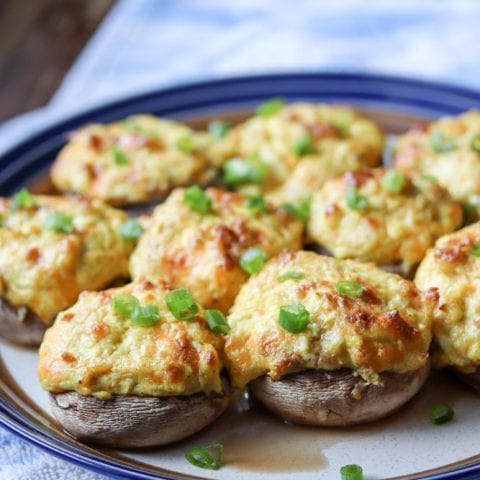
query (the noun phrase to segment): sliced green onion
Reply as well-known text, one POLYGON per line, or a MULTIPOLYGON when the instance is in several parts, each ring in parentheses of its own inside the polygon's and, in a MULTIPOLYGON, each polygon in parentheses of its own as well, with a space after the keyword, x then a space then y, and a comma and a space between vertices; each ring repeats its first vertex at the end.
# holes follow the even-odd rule
POLYGON ((179 138, 177 142, 177 148, 182 152, 188 154, 195 150, 195 145, 191 137, 185 136, 180 138, 179 138))
POLYGON ((381 181, 381 184, 384 190, 390 193, 399 194, 403 189, 405 185, 406 181, 405 175, 401 172, 396 170, 388 170, 383 177, 381 181))
POLYGON ((331 120, 330 124, 335 128, 340 131, 344 133, 348 130, 353 120, 353 115, 351 111, 346 110, 342 110, 336 113, 335 113, 331 120))
POLYGON ((311 196, 304 199, 304 200, 297 204, 291 203, 286 203, 281 206, 285 211, 295 218, 305 223, 309 221, 310 215, 311 196))
POLYGON ((430 419, 433 424, 437 425, 441 425, 450 422, 454 416, 454 412, 452 408, 448 405, 444 403, 440 403, 433 406, 430 411, 430 419))
POLYGON ((351 465, 345 465, 340 468, 341 480, 364 480, 363 469, 359 465, 353 464, 349 464, 351 465))
POLYGON ((37 203, 34 197, 30 193, 27 189, 24 188, 17 192, 13 195, 10 207, 10 211, 16 211, 23 208, 29 208, 36 207, 37 203))
POLYGON ((476 256, 476 257, 480 257, 480 241, 472 244, 471 249, 472 254, 476 256))
POLYGON ((298 280, 296 279, 301 279, 305 276, 302 272, 294 271, 287 271, 276 277, 280 281, 284 281, 288 279, 293 279, 298 280))
POLYGON ((180 320, 187 320, 198 314, 199 308, 192 297, 189 290, 185 288, 180 288, 167 293, 165 297, 166 305, 174 317, 180 320))
POLYGON ((267 173, 269 167, 256 157, 251 157, 246 159, 237 158, 233 158, 224 163, 223 169, 224 175, 223 177, 225 182, 230 185, 249 184, 247 183, 260 184, 267 173))
POLYGON ((240 265, 243 270, 251 275, 259 272, 263 267, 267 259, 267 254, 260 247, 256 246, 250 248, 244 252, 241 256, 240 261, 240 265))
POLYGON ((421 174, 420 177, 421 178, 425 180, 430 181, 437 182, 437 178, 435 176, 428 174, 421 174))
POLYGON ((345 196, 346 202, 349 208, 353 210, 365 210, 368 206, 368 201, 367 197, 360 193, 359 192, 357 187, 353 185, 348 185, 345 196))
POLYGON ((130 318, 133 312, 136 307, 140 306, 139 300, 132 295, 127 294, 123 294, 113 298, 110 303, 110 306, 113 312, 119 315, 130 318))
POLYGON ((289 332, 294 333, 299 333, 305 330, 307 326, 310 315, 308 311, 302 303, 292 303, 292 304, 280 307, 278 320, 281 327, 289 332))
POLYGON ((316 151, 312 144, 312 139, 311 135, 307 132, 293 145, 292 150, 295 155, 301 156, 315 153, 316 151))
POLYGON ((215 444, 204 447, 199 447, 193 448, 187 451, 185 455, 187 461, 193 465, 203 469, 218 470, 222 465, 223 444, 215 444))
POLYGON ((269 117, 283 108, 285 104, 284 100, 281 98, 273 98, 264 102, 258 106, 256 110, 256 114, 263 117, 269 117))
POLYGON ((341 281, 336 284, 336 289, 339 293, 351 296, 359 296, 363 293, 364 289, 363 285, 358 282, 354 281, 341 281))
POLYGON ((212 201, 210 197, 198 186, 194 185, 185 190, 184 195, 184 200, 191 210, 201 213, 206 214, 210 212, 212 208, 212 201))
POLYGON ((127 117, 121 122, 124 128, 136 132, 141 132, 144 130, 143 129, 139 123, 131 117, 127 117))
POLYGON ((47 216, 44 222, 44 227, 48 229, 54 230, 65 233, 69 233, 73 232, 74 227, 73 226, 73 217, 69 215, 59 212, 50 212, 47 216))
POLYGON ((140 222, 137 219, 132 218, 125 220, 119 228, 118 233, 120 237, 126 240, 135 240, 139 238, 143 232, 143 228, 140 222))
POLYGON ((208 125, 208 131, 213 137, 217 139, 221 139, 225 137, 230 128, 230 124, 228 122, 221 120, 212 120, 208 125))
POLYGON ((158 306, 154 305, 141 306, 136 305, 133 310, 130 317, 133 323, 138 326, 152 326, 156 324, 160 319, 160 315, 158 306))
POLYGON ((207 323, 209 327, 213 332, 226 334, 230 332, 230 327, 228 324, 224 315, 221 311, 213 309, 208 309, 210 310, 205 310, 205 316, 207 320, 207 323))
POLYGON ((250 212, 254 213, 258 212, 260 213, 264 213, 268 212, 268 206, 263 197, 259 196, 251 196, 253 197, 248 198, 245 203, 246 207, 250 212))
POLYGON ((454 139, 446 137, 442 132, 437 131, 431 134, 430 139, 430 145, 433 151, 437 153, 443 153, 451 151, 456 148, 456 144, 454 139))
POLYGON ((472 150, 477 153, 480 153, 480 134, 476 134, 472 139, 470 145, 472 150))
POLYGON ((128 157, 117 145, 113 145, 111 148, 111 153, 113 160, 116 165, 123 166, 128 165, 130 162, 128 157))

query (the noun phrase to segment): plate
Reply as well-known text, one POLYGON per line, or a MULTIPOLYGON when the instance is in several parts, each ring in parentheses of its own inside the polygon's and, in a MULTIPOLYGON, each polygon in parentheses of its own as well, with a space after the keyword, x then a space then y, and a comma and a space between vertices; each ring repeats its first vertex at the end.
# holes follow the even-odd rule
MULTIPOLYGON (((471 480, 480 478, 480 447, 478 443, 480 424, 480 397, 446 374, 436 372, 420 394, 395 415, 374 424, 347 429, 318 429, 289 425, 274 417, 239 394, 234 404, 227 413, 205 430, 185 441, 168 447, 138 451, 119 451, 93 448, 80 443, 63 432, 50 414, 47 395, 39 386, 36 376, 37 352, 0 342, 0 422, 5 428, 54 455, 91 470, 120 479, 193 479, 262 480, 268 478, 283 480, 328 480, 340 478, 339 468, 346 463, 361 464, 368 480, 390 479, 471 480), (187 463, 183 454, 189 448, 218 442, 224 443, 224 466, 217 472, 201 470, 187 463), (456 414, 454 422, 440 427, 431 425, 428 419, 429 408, 440 401, 453 405, 456 414)), ((266 98, 280 96, 289 101, 299 100, 350 104, 379 123, 390 133, 400 133, 414 124, 446 114, 455 114, 471 108, 480 109, 480 93, 459 87, 401 78, 358 74, 310 73, 242 77, 193 84, 155 91, 116 102, 64 119, 16 146, 0 157, 0 195, 9 195, 24 185, 39 193, 50 189, 45 172, 71 131, 89 122, 108 122, 136 113, 147 112, 184 121, 201 128, 212 116, 239 120, 266 98)))

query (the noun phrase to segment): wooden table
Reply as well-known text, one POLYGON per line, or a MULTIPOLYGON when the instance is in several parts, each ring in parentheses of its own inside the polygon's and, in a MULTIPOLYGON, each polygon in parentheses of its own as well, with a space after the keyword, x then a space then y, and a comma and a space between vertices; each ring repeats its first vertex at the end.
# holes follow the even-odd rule
POLYGON ((20 113, 45 105, 49 100, 78 54, 116 0, 0 0, 0 122, 20 113))

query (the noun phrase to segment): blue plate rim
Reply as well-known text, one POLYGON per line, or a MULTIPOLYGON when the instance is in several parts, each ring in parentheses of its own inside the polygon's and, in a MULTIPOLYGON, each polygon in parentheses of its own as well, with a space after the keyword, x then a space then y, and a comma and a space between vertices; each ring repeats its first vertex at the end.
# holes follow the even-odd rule
MULTIPOLYGON (((430 93, 445 94, 467 98, 480 103, 480 92, 470 87, 456 85, 452 83, 375 73, 330 71, 310 72, 282 72, 266 74, 235 76, 183 83, 168 87, 151 90, 69 113, 13 145, 0 155, 0 169, 36 146, 46 141, 52 136, 58 135, 58 131, 65 132, 65 126, 86 123, 89 118, 96 118, 113 111, 144 103, 149 99, 164 96, 191 93, 206 88, 232 86, 244 83, 266 82, 283 80, 292 82, 304 80, 377 82, 394 86, 422 89, 430 93)), ((24 414, 12 407, 6 396, 0 395, 0 425, 17 436, 59 458, 90 470, 113 478, 135 480, 151 480, 155 479, 172 480, 188 478, 204 478, 185 475, 177 476, 165 476, 137 468, 123 465, 117 461, 94 455, 60 438, 53 438, 24 414)), ((415 477, 419 480, 473 480, 480 477, 480 461, 468 465, 431 475, 415 477)))

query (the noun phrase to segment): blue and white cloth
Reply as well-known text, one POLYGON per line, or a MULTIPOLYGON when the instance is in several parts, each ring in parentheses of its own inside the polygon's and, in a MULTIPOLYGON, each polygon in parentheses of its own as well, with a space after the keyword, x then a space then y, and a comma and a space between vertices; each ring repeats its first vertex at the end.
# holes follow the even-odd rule
MULTIPOLYGON (((304 0, 120 0, 109 14, 79 57, 48 106, 13 119, 0 127, 0 153, 29 134, 77 110, 150 89, 196 80, 252 73, 297 71, 354 71, 386 73, 445 81, 480 88, 480 60, 478 52, 478 23, 480 19, 480 2, 473 0, 405 0, 398 2, 383 0, 344 0, 340 2, 304 0)), ((94 480, 104 478, 53 458, 0 429, 0 479, 5 480, 94 480)))

